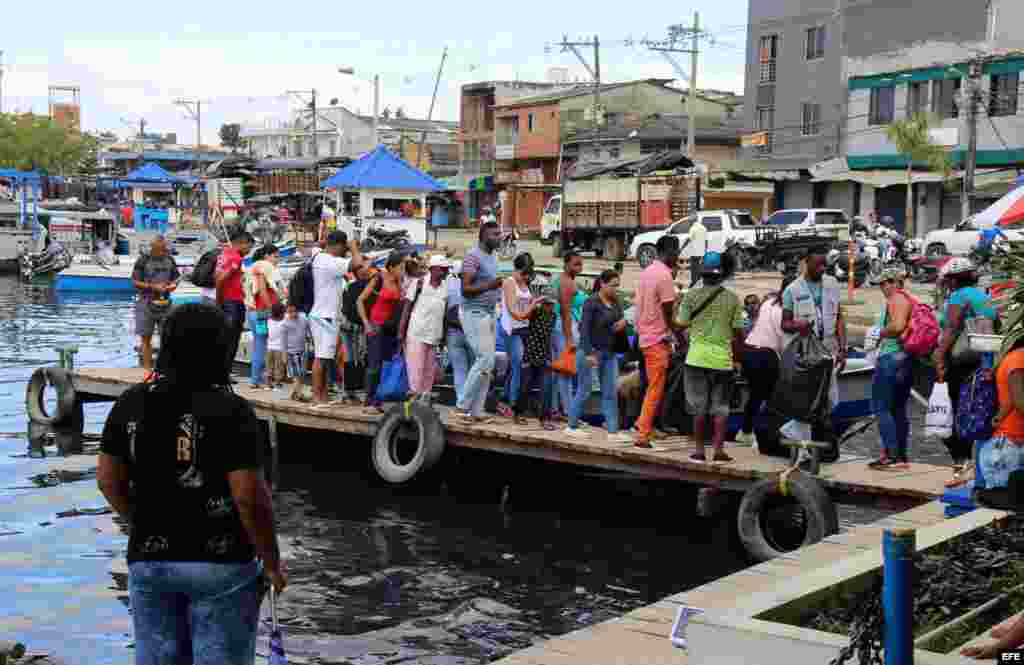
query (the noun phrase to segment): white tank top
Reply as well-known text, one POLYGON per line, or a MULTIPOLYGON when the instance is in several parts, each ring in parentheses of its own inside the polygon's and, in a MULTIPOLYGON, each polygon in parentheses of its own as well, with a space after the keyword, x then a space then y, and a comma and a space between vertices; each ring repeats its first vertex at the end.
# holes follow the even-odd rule
MULTIPOLYGON (((528 287, 522 287, 516 282, 516 298, 512 305, 516 313, 521 314, 525 313, 529 307, 532 299, 532 294, 528 287)), ((512 335, 516 330, 528 328, 529 324, 529 320, 520 321, 513 318, 510 314, 507 307, 502 306, 501 322, 506 334, 512 335)))

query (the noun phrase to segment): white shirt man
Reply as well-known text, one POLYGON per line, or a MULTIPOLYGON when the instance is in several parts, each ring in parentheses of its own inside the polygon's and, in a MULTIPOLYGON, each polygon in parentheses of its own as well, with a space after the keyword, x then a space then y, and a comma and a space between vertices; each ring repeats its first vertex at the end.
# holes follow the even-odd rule
POLYGON ((338 337, 335 322, 344 275, 349 272, 350 262, 348 258, 336 257, 327 252, 319 252, 312 260, 312 266, 314 290, 314 304, 309 316, 316 324, 312 326, 314 343, 315 359, 332 360, 336 357, 338 337))

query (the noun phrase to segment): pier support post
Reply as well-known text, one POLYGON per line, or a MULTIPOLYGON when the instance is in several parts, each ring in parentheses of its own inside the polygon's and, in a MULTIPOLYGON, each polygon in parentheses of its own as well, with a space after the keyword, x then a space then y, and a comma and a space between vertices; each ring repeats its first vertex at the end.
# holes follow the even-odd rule
POLYGON ((914 599, 913 586, 915 571, 914 557, 916 552, 916 531, 912 529, 892 529, 884 531, 883 538, 884 578, 883 601, 885 624, 884 645, 886 665, 913 665, 913 607, 914 599))

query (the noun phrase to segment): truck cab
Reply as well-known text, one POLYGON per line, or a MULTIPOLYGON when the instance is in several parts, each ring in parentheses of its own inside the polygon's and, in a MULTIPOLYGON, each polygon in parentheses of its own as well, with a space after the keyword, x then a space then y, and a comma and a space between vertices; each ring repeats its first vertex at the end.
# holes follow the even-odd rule
POLYGON ((548 202, 542 214, 541 223, 541 233, 540 242, 545 245, 554 243, 560 233, 561 227, 561 219, 562 195, 554 195, 548 202))

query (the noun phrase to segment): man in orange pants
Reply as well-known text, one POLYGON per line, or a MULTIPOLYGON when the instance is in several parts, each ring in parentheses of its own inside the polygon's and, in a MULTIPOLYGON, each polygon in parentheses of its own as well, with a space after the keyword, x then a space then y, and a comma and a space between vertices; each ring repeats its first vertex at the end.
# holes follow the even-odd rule
POLYGON ((671 353, 671 332, 674 325, 674 306, 676 295, 672 272, 678 261, 680 251, 678 237, 666 234, 657 243, 659 258, 641 273, 635 293, 636 323, 639 345, 644 357, 648 386, 637 425, 638 435, 634 442, 635 447, 647 449, 653 448, 651 441, 655 418, 660 409, 664 394, 671 353))

